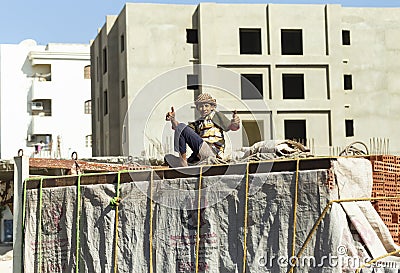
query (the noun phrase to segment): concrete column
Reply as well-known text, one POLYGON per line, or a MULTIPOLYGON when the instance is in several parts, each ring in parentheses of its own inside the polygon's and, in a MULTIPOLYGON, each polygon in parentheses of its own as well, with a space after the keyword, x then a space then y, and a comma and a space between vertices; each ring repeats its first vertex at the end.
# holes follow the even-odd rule
POLYGON ((14 187, 13 210, 13 272, 18 273, 22 271, 21 265, 22 263, 22 244, 23 240, 22 235, 23 232, 22 227, 22 222, 23 190, 23 184, 25 179, 29 177, 29 157, 25 156, 18 156, 14 158, 14 187))

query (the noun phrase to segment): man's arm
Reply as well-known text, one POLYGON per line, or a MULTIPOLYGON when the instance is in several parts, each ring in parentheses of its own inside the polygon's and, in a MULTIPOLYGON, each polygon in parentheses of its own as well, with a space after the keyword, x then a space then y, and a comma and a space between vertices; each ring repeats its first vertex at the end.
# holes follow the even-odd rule
POLYGON ((173 105, 171 108, 171 112, 167 112, 165 120, 168 121, 170 121, 172 126, 172 128, 174 131, 176 127, 179 123, 175 118, 175 113, 173 105))
POLYGON ((224 131, 230 131, 228 130, 237 131, 240 127, 240 119, 236 113, 234 113, 232 119, 230 120, 223 114, 219 112, 216 112, 215 117, 214 115, 213 122, 215 123, 224 131))

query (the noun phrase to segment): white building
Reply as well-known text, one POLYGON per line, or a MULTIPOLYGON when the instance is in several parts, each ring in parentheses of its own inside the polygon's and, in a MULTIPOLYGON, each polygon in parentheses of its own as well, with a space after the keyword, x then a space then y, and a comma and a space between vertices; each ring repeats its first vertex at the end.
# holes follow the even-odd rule
POLYGON ((90 46, 85 44, 61 44, 51 43, 45 46, 39 45, 33 40, 26 40, 18 44, 0 44, 0 159, 10 159, 17 155, 19 149, 23 149, 25 155, 36 157, 70 158, 74 150, 80 158, 91 157, 91 110, 90 87, 90 46))
POLYGON ((262 139, 302 139, 319 155, 329 155, 337 148, 343 147, 355 141, 362 141, 379 153, 386 152, 400 154, 400 140, 398 126, 400 103, 400 8, 351 8, 338 5, 227 4, 203 3, 196 5, 142 4, 127 3, 118 16, 108 16, 106 22, 91 46, 93 118, 93 154, 98 155, 134 155, 157 148, 150 145, 160 142, 165 146, 170 145, 170 129, 163 119, 165 113, 174 104, 179 120, 186 122, 196 117, 191 102, 198 93, 206 91, 216 96, 221 110, 228 114, 235 108, 243 121, 242 133, 229 134, 233 149, 248 145, 262 139), (232 71, 230 75, 217 76, 218 71, 232 71), (248 82, 254 83, 253 90, 248 88, 248 82), (201 85, 198 90, 192 83, 201 85), (225 82, 219 82, 225 76, 225 82))

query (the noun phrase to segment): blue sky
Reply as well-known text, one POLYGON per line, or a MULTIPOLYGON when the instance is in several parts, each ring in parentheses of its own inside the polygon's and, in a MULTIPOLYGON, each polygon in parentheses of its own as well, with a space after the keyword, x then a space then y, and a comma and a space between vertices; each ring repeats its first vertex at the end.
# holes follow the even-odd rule
MULTIPOLYGON (((16 44, 26 39, 32 39, 36 40, 38 44, 46 45, 48 43, 89 43, 90 40, 95 38, 98 29, 104 24, 106 15, 118 14, 121 10, 127 1, 119 0, 6 0, 0 0, 0 44, 16 44)), ((293 3, 310 4, 341 4, 342 6, 357 7, 396 7, 400 8, 400 0, 292 0, 252 0, 248 1, 222 0, 216 0, 210 2, 225 3, 282 3, 289 4, 293 3)), ((137 2, 187 4, 198 4, 200 1, 180 0, 169 0, 147 1, 143 0, 137 2)))

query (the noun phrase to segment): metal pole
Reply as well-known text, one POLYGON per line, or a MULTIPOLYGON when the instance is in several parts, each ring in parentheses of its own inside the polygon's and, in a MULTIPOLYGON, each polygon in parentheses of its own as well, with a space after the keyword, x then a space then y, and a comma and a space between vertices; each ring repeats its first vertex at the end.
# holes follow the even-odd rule
POLYGON ((14 186, 13 207, 13 272, 18 273, 22 272, 22 244, 23 240, 22 235, 22 220, 23 190, 23 184, 25 179, 29 177, 29 157, 21 155, 21 156, 14 157, 14 178, 13 182, 14 186))

